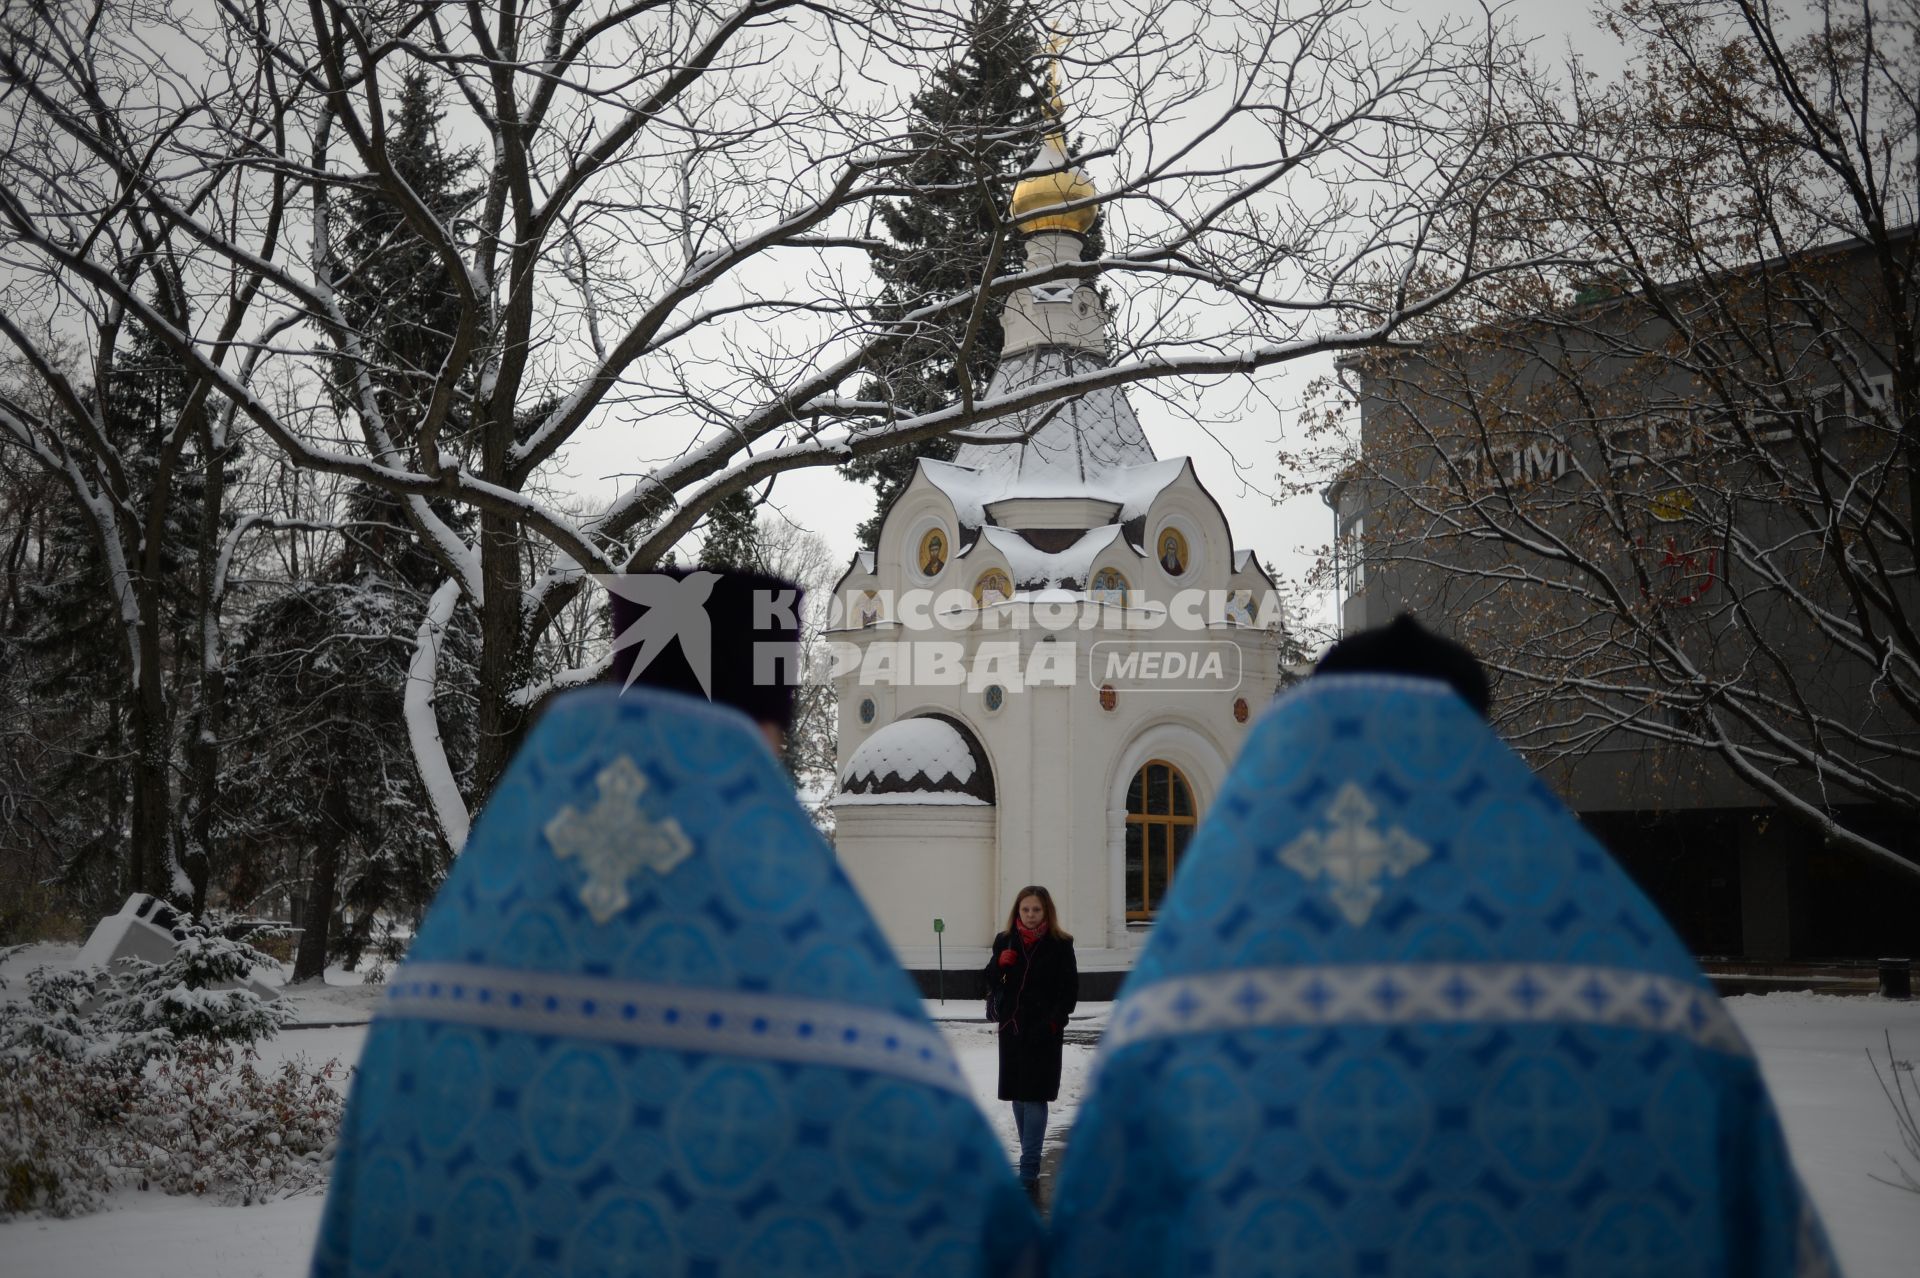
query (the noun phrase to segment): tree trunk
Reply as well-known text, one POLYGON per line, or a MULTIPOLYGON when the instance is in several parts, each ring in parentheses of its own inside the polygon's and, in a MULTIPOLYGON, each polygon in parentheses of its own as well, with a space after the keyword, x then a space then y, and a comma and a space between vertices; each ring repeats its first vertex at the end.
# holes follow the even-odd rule
POLYGON ((171 771, 157 609, 145 600, 139 629, 140 659, 131 724, 133 752, 132 803, 129 862, 130 891, 143 892, 168 899, 173 899, 171 771))
POLYGON ((511 700, 525 667, 520 657, 523 635, 520 539, 524 534, 511 519, 485 511, 480 520, 480 548, 485 597, 480 608, 481 643, 479 672, 475 811, 480 808, 511 757, 522 712, 511 700))
POLYGON ((129 538, 139 537, 128 553, 132 587, 139 612, 137 631, 140 654, 137 689, 135 803, 133 853, 144 890, 184 909, 190 905, 190 894, 177 879, 178 816, 173 802, 172 731, 163 666, 162 620, 169 594, 165 573, 166 516, 173 498, 176 472, 189 433, 181 426, 167 427, 156 403, 150 428, 161 444, 141 528, 128 530, 129 538))
POLYGON ((309 889, 302 915, 303 930, 290 983, 323 979, 330 945, 330 926, 334 907, 341 854, 348 837, 345 797, 336 786, 330 786, 323 807, 329 834, 315 850, 309 889))
POLYGON ((206 477, 197 539, 200 671, 198 703, 188 743, 192 787, 185 815, 183 866, 192 885, 192 909, 196 918, 204 914, 213 861, 211 840, 218 785, 219 742, 226 691, 225 665, 221 647, 218 613, 222 583, 218 580, 225 482, 223 459, 203 412, 199 438, 206 477))
MULTIPOLYGON (((126 839, 131 846, 130 781, 133 769, 129 767, 124 774, 114 776, 107 788, 107 806, 106 827, 109 846, 117 848, 121 839, 126 839)), ((105 743, 107 757, 117 762, 123 760, 127 719, 118 705, 109 710, 105 743)), ((117 899, 95 902, 108 913, 116 912, 131 892, 138 890, 138 879, 130 865, 117 899)))

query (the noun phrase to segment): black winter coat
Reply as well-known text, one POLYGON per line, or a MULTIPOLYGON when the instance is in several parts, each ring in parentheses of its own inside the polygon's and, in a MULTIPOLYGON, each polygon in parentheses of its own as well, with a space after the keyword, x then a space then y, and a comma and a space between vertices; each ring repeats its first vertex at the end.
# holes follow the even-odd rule
POLYGON ((1078 977, 1072 940, 1049 934, 1028 951, 1015 936, 1004 933, 997 936, 984 974, 989 986, 999 991, 999 1100, 1052 1101, 1057 1098, 1061 1076, 1063 1031, 1077 1001, 1078 977), (1000 953, 1011 948, 1017 956, 1013 965, 1001 966, 1000 953))

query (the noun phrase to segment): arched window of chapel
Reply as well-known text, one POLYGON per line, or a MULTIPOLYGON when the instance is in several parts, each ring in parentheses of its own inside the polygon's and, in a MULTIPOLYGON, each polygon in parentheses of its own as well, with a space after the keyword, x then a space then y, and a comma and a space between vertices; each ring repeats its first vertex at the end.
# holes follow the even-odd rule
POLYGON ((1126 919, 1149 920, 1158 911, 1199 818, 1190 783, 1177 766, 1163 760, 1150 760, 1138 770, 1128 790, 1124 860, 1126 919))

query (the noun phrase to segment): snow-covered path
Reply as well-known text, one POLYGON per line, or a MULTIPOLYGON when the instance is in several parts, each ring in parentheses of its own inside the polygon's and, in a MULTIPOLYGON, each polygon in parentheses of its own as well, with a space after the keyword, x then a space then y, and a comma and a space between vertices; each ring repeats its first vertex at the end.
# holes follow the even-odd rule
MULTIPOLYGON (((1734 998, 1728 1005, 1758 1050, 1764 1072, 1781 1105, 1793 1154, 1833 1234, 1847 1278, 1912 1278, 1920 1251, 1920 1198, 1873 1181, 1871 1173, 1888 1174, 1888 1155, 1899 1152, 1890 1113, 1867 1064, 1866 1048, 1884 1053, 1882 1034, 1890 1031, 1897 1059, 1920 1062, 1920 1001, 1900 1005, 1877 999, 1791 994, 1734 998)), ((74 1220, 20 1220, 0 1225, 0 1278, 260 1278, 302 1274, 321 1208, 317 1195, 253 1207, 222 1207, 191 1199, 125 1192, 114 1200, 112 1210, 74 1220)), ((989 1119, 1012 1156, 1015 1146, 1009 1107, 995 1099, 995 1048, 991 1031, 978 1021, 941 1021, 989 1119)), ((270 1061, 301 1054, 313 1060, 357 1058, 366 1031, 357 1025, 283 1033, 263 1054, 270 1061)), ((1061 1099, 1051 1115, 1050 1139, 1063 1135, 1081 1098, 1092 1049, 1069 1044, 1061 1099)), ((368 992, 347 988, 302 993, 303 1020, 364 1016, 368 992)), ((1098 1026, 1107 1008, 1087 1005, 1087 1027, 1098 1026)), ((963 1005, 928 1006, 936 1016, 963 1015, 963 1005)))

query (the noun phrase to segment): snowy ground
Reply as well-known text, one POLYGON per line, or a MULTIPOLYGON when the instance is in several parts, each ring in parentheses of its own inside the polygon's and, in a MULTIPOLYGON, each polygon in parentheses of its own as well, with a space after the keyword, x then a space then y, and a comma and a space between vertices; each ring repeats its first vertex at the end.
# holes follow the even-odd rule
MULTIPOLYGON (((1872 1175, 1896 1178, 1888 1158, 1901 1152, 1891 1109, 1875 1082, 1865 1054, 1871 1048, 1883 1078, 1888 1077, 1884 1033, 1890 1033, 1894 1058, 1920 1065, 1920 1000, 1896 1004, 1879 998, 1789 993, 1732 997, 1726 1003, 1758 1053, 1764 1075, 1780 1110, 1794 1160, 1821 1212, 1847 1278, 1910 1278, 1920 1271, 1920 1197, 1874 1181, 1872 1175)), ((1912 1097, 1920 1071, 1906 1075, 1912 1097)))
MULTIPOLYGON (((1920 1199, 1871 1180, 1872 1173, 1890 1174, 1888 1158, 1899 1150, 1887 1106, 1867 1064, 1866 1049, 1884 1054, 1883 1033, 1890 1030, 1897 1059, 1920 1062, 1920 1001, 1900 1005, 1873 998, 1779 994, 1731 998, 1729 1007, 1754 1044, 1782 1112, 1793 1153, 1833 1235, 1847 1278, 1912 1278, 1920 1248, 1920 1199)), ((256 1207, 220 1207, 197 1200, 126 1192, 107 1211, 74 1220, 19 1220, 0 1225, 0 1278, 107 1278, 123 1274, 152 1278, 274 1278, 302 1273, 321 1209, 317 1194, 256 1207)), ((336 971, 325 988, 294 992, 299 1021, 320 1027, 284 1032, 261 1053, 269 1063, 292 1057, 356 1059, 365 1037, 363 1022, 380 992, 336 971)), ((1017 1151, 1009 1107, 994 1098, 996 1062, 993 1036, 969 1002, 927 1005, 941 1023, 1010 1158, 1017 1151)), ((1061 1099, 1050 1114, 1049 1144, 1062 1138, 1081 1099, 1092 1049, 1068 1044, 1061 1099)), ((71 962, 73 948, 38 947, 7 964, 13 987, 0 996, 18 995, 21 974, 35 964, 71 962)), ((1099 1027, 1108 1008, 1095 1003, 1074 1018, 1074 1029, 1099 1027)))
MULTIPOLYGON (((966 1014, 953 1011, 954 1002, 942 1006, 929 1000, 927 1011, 939 1021, 972 1087, 974 1095, 1012 1161, 1017 1161, 1018 1145, 1010 1104, 997 1100, 998 1052, 994 1029, 969 1008, 969 1020, 947 1019, 966 1014)), ((1050 1156, 1063 1141, 1081 1102, 1093 1053, 1090 1046, 1069 1043, 1064 1049, 1061 1088, 1058 1100, 1049 1106, 1047 1144, 1050 1156)), ((1111 1004, 1083 1004, 1070 1020, 1075 1032, 1103 1029, 1111 1004)), ((1051 1178, 1051 1161, 1043 1167, 1043 1176, 1051 1178)))

